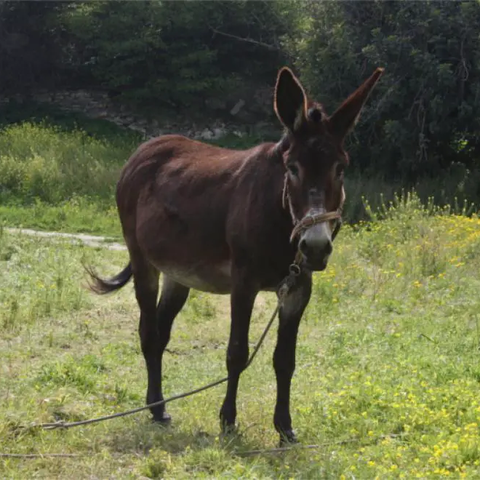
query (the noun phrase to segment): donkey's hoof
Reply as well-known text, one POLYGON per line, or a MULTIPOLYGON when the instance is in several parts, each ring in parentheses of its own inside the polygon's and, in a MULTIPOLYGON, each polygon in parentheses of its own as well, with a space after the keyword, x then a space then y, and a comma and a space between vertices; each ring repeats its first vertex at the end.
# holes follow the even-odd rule
POLYGON ((240 434, 239 433, 239 429, 237 425, 233 423, 234 424, 228 424, 222 423, 221 426, 221 436, 224 437, 228 437, 236 435, 240 434))
POLYGON ((171 420, 171 416, 165 411, 159 414, 154 414, 152 418, 152 421, 157 424, 166 426, 170 424, 172 419, 171 420))
POLYGON ((298 444, 299 442, 294 431, 293 430, 289 430, 281 433, 280 436, 279 446, 282 447, 286 447, 290 445, 298 444))

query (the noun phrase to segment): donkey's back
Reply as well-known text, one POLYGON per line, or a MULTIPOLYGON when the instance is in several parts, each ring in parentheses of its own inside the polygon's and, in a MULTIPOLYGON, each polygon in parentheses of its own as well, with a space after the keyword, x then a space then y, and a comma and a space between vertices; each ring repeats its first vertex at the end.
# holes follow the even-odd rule
POLYGON ((141 145, 125 165, 117 186, 117 203, 125 240, 132 256, 145 259, 161 272, 187 287, 215 293, 228 293, 230 289, 231 251, 227 226, 232 225, 239 212, 244 212, 244 206, 253 177, 258 174, 258 164, 261 153, 271 148, 272 144, 266 144, 244 151, 235 151, 206 144, 177 135, 165 135, 148 141, 141 145))

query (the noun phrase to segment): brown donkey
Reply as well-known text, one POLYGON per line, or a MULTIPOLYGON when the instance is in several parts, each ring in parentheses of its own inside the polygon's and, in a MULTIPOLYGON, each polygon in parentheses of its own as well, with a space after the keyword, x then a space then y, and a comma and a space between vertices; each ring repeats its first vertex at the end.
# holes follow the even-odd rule
MULTIPOLYGON (((206 292, 231 295, 231 325, 227 356, 228 382, 226 395, 219 413, 223 430, 234 427, 236 418, 236 400, 239 378, 247 363, 249 326, 254 301, 259 291, 273 291, 286 276, 297 252, 301 252, 300 274, 280 308, 278 335, 273 361, 277 382, 277 397, 273 422, 283 441, 295 441, 290 412, 290 388, 295 366, 295 354, 298 325, 311 296, 312 272, 326 269, 339 213, 344 201, 344 170, 348 163, 348 156, 343 147, 344 138, 354 125, 369 94, 384 71, 378 69, 329 117, 320 104, 309 101, 299 81, 287 67, 278 73, 273 108, 286 130, 279 143, 265 143, 245 151, 234 151, 205 144, 176 135, 166 135, 144 142, 131 157, 123 169, 117 187, 116 200, 130 262, 122 272, 107 281, 92 274, 92 289, 99 294, 108 293, 123 287, 133 275, 136 297, 140 310, 139 334, 148 374, 147 404, 162 400, 162 356, 169 341, 173 321, 184 305, 191 288, 206 292), (159 273, 164 273, 160 299, 158 303, 159 273)), ((163 405, 151 409, 155 421, 167 423, 170 419, 163 405)))

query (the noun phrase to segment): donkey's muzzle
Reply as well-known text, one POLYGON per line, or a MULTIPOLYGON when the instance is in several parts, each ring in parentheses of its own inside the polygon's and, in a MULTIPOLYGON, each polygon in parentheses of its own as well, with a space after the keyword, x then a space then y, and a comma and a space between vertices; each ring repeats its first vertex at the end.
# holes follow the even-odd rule
POLYGON ((300 239, 298 247, 302 254, 305 266, 312 271, 320 271, 326 268, 329 258, 333 250, 331 235, 326 224, 324 223, 309 228, 300 239))

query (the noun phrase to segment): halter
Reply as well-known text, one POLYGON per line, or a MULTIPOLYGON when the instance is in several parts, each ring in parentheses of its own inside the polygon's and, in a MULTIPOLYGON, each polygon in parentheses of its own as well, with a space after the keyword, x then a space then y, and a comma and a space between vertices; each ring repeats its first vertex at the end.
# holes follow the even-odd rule
POLYGON ((284 210, 288 206, 294 227, 290 237, 290 242, 293 242, 295 238, 308 229, 315 225, 334 220, 336 220, 336 224, 332 234, 332 241, 333 241, 341 227, 342 221, 342 213, 345 196, 343 192, 340 206, 336 211, 314 214, 308 214, 299 220, 294 213, 288 187, 288 173, 285 173, 284 184, 282 194, 282 203, 284 210))

